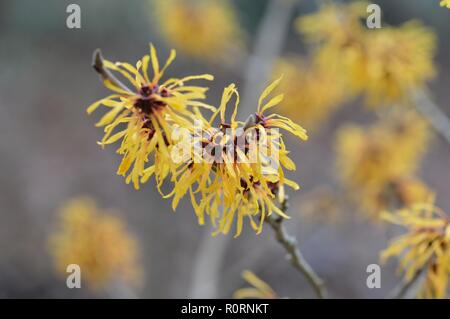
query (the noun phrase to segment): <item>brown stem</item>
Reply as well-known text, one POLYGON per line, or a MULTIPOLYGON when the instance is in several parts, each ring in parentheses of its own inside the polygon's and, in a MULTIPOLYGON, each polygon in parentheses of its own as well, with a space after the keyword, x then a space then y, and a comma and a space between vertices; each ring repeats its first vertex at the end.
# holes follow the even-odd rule
MULTIPOLYGON (((283 223, 283 218, 276 215, 271 215, 267 217, 266 221, 272 228, 274 230, 277 241, 284 247, 287 252, 293 267, 300 271, 305 276, 307 280, 313 288, 319 299, 322 299, 326 297, 326 289, 323 281, 315 272, 305 259, 297 245, 297 241, 295 237, 288 234, 283 223)), ((287 209, 287 202, 286 199, 281 208, 284 213, 287 209)))
POLYGON ((108 80, 112 83, 124 90, 130 92, 132 92, 128 87, 119 80, 106 68, 104 66, 103 60, 104 60, 100 49, 96 49, 93 54, 93 59, 92 66, 95 70, 96 72, 100 74, 103 80, 108 80))

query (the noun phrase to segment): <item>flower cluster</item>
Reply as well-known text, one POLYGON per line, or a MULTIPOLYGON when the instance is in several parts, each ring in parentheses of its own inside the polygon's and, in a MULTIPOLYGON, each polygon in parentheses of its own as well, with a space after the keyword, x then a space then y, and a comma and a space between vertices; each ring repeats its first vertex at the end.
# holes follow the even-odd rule
POLYGON ((62 207, 58 229, 50 238, 50 252, 54 259, 56 269, 63 276, 67 276, 66 267, 70 264, 76 264, 80 266, 83 278, 93 290, 106 289, 117 281, 132 285, 137 285, 141 276, 141 270, 137 261, 138 254, 136 241, 128 232, 120 219, 113 216, 110 212, 99 209, 91 198, 75 198, 68 202, 62 207))
POLYGON ((113 63, 107 60, 102 61, 104 68, 118 72, 129 81, 133 88, 123 87, 106 78, 103 85, 115 93, 92 104, 86 111, 90 114, 102 105, 110 109, 95 126, 104 127, 105 134, 99 145, 105 146, 121 140, 121 146, 116 152, 124 157, 116 173, 126 176, 126 183, 132 182, 137 190, 142 178, 145 182, 154 173, 159 187, 168 174, 176 169, 171 160, 172 132, 176 126, 191 127, 199 107, 210 107, 200 101, 205 98, 207 88, 184 84, 190 81, 199 79, 212 80, 213 76, 208 74, 189 76, 182 78, 170 78, 162 83, 161 79, 165 71, 175 58, 176 54, 173 49, 164 66, 160 68, 155 48, 151 44, 150 49, 150 55, 146 55, 134 65, 121 62, 113 63), (153 165, 145 167, 151 155, 155 158, 153 165), (148 69, 150 61, 153 69, 153 75, 150 79, 148 69))
POLYGON ((346 78, 348 85, 347 89, 355 94, 362 93, 366 96, 367 104, 373 107, 377 106, 408 102, 408 97, 411 90, 423 87, 426 81, 432 78, 435 74, 435 68, 433 62, 436 44, 434 33, 418 22, 410 21, 399 27, 384 26, 380 29, 366 29, 361 23, 361 18, 366 15, 367 4, 364 0, 347 4, 326 4, 322 6, 319 12, 300 18, 297 22, 298 29, 314 46, 314 57, 317 63, 334 70, 338 65, 338 71, 341 77, 346 78))
POLYGON ((295 169, 295 164, 290 160, 283 138, 278 129, 286 130, 303 140, 307 139, 306 131, 301 127, 287 118, 274 114, 267 115, 267 110, 275 106, 283 100, 283 94, 278 95, 267 101, 266 99, 279 83, 280 79, 267 87, 260 97, 256 113, 249 117, 248 121, 243 123, 236 120, 237 109, 239 104, 239 95, 233 83, 224 90, 221 103, 217 110, 208 121, 204 120, 203 135, 200 143, 204 149, 212 149, 214 154, 212 159, 203 157, 199 160, 191 159, 175 174, 177 179, 172 193, 174 197, 173 203, 174 209, 180 198, 189 190, 194 208, 201 224, 203 223, 205 213, 210 216, 213 225, 217 227, 219 232, 228 233, 236 217, 237 221, 236 237, 241 233, 244 218, 249 218, 252 228, 260 232, 266 216, 274 212, 286 218, 285 213, 279 208, 274 200, 276 194, 280 202, 284 201, 284 188, 285 184, 298 190, 298 185, 284 177, 284 168, 290 170, 295 169), (230 120, 225 118, 227 104, 235 96, 234 108, 230 120), (218 128, 213 126, 214 121, 220 113, 218 128), (243 146, 236 145, 236 140, 244 140, 243 146), (254 148, 255 142, 259 147, 254 148), (199 204, 196 198, 200 199, 199 204))
POLYGON ((393 116, 375 125, 368 130, 354 125, 349 125, 342 128, 338 132, 336 148, 337 154, 337 166, 342 182, 349 192, 363 207, 365 211, 378 215, 379 211, 393 206, 398 207, 422 200, 428 193, 427 189, 420 183, 413 176, 426 150, 430 136, 427 123, 415 113, 401 113, 393 116))
POLYGON ((178 50, 186 55, 198 58, 207 59, 214 62, 219 61, 227 61, 233 54, 236 50, 240 49, 242 36, 240 31, 238 19, 232 4, 229 0, 218 0, 214 1, 202 0, 153 0, 152 13, 154 13, 152 17, 158 24, 159 28, 163 33, 164 39, 178 50))
POLYGON ((419 291, 418 296, 424 298, 445 298, 449 281, 450 269, 450 221, 448 216, 439 208, 435 206, 433 197, 427 201, 422 203, 417 203, 407 208, 398 211, 394 213, 385 212, 382 216, 385 220, 391 223, 403 226, 407 229, 407 233, 392 240, 391 245, 381 253, 381 258, 383 262, 394 255, 400 257, 399 271, 403 273, 405 282, 409 282, 417 276, 425 275, 425 277, 419 291))
POLYGON ((100 144, 104 145, 122 141, 118 151, 123 157, 117 174, 126 175, 126 182, 133 182, 136 189, 154 175, 159 191, 165 179, 173 183, 173 190, 164 198, 172 198, 172 205, 175 210, 180 200, 188 193, 200 224, 204 224, 206 214, 219 233, 228 233, 236 220, 236 237, 241 233, 244 219, 249 218, 251 227, 259 233, 266 217, 274 212, 283 217, 288 217, 278 206, 277 202, 283 202, 285 185, 298 190, 298 185, 285 177, 285 170, 295 170, 295 165, 291 160, 280 130, 286 130, 302 140, 307 140, 306 131, 288 118, 275 114, 268 114, 269 110, 282 102, 284 94, 268 97, 279 84, 281 79, 276 80, 263 91, 254 112, 244 123, 236 119, 239 103, 239 93, 233 83, 224 89, 220 105, 216 108, 199 101, 205 97, 206 88, 184 85, 187 81, 195 79, 213 79, 210 75, 191 76, 160 82, 163 73, 175 56, 173 51, 165 66, 160 69, 155 49, 151 46, 149 55, 144 56, 135 67, 125 63, 104 62, 104 67, 121 73, 134 87, 133 91, 113 81, 108 76, 104 84, 117 93, 95 103, 87 109, 90 114, 101 104, 112 109, 96 125, 105 127, 105 135, 100 144), (226 119, 227 109, 233 97, 235 99, 231 117, 226 119), (207 120, 199 110, 200 106, 213 112, 207 120), (148 78, 147 71, 150 60, 153 68, 153 79, 148 78), (120 126, 119 132, 113 131, 120 126))

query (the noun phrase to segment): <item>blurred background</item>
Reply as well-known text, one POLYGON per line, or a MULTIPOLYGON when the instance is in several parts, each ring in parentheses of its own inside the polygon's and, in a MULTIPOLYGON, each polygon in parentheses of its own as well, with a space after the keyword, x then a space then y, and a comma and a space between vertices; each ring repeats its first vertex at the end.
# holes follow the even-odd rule
MULTIPOLYGON (((305 279, 290 266, 283 250, 274 239, 272 230, 268 227, 258 236, 247 227, 239 238, 233 239, 231 235, 211 238, 211 228, 199 226, 189 201, 184 199, 174 214, 169 200, 162 200, 151 181, 136 191, 115 173, 120 160, 113 145, 103 150, 95 143, 102 138, 102 130, 93 126, 100 115, 87 116, 86 107, 108 94, 91 66, 92 52, 98 47, 109 60, 134 62, 147 53, 149 42, 155 43, 161 58, 167 57, 170 48, 177 48, 177 58, 167 75, 210 73, 216 76, 208 96, 208 103, 218 104, 223 87, 233 82, 254 102, 260 88, 247 73, 254 57, 265 53, 254 51, 270 5, 267 0, 228 0, 224 14, 213 12, 203 16, 194 10, 188 14, 185 28, 179 29, 166 7, 157 1, 76 0, 81 9, 81 29, 68 29, 66 7, 74 1, 5 0, 0 2, 0 172, 0 298, 43 298, 120 297, 158 298, 230 298, 235 290, 246 285, 241 276, 243 270, 251 270, 270 285, 281 297, 302 298, 315 296, 305 279), (57 269, 48 239, 61 228, 60 211, 67 201, 78 196, 90 196, 100 209, 109 210, 136 244, 136 256, 132 266, 117 266, 120 273, 124 267, 140 268, 139 284, 121 284, 103 289, 92 289, 84 283, 81 289, 67 289, 65 282, 67 275, 57 269), (210 31, 211 43, 196 39, 191 45, 185 38, 192 36, 190 23, 204 20, 207 34, 209 19, 213 19, 224 27, 229 28, 224 35, 210 31)), ((292 157, 299 168, 289 176, 303 187, 294 195, 289 212, 292 218, 287 224, 289 231, 296 236, 305 257, 326 282, 331 298, 382 298, 400 281, 395 272, 395 261, 382 266, 382 284, 380 289, 368 289, 366 285, 366 265, 379 262, 379 252, 387 246, 388 235, 383 227, 348 211, 336 213, 337 223, 302 215, 302 204, 322 190, 337 189, 334 143, 335 132, 343 123, 352 122, 359 124, 371 123, 374 115, 362 106, 362 98, 349 100, 311 133, 307 143, 289 140, 292 157)), ((383 22, 395 26, 411 19, 417 19, 433 29, 439 39, 435 60, 438 75, 429 84, 432 97, 449 117, 450 53, 450 10, 440 7, 438 0, 378 0, 383 12, 383 22)), ((436 192, 439 206, 450 212, 450 146, 437 135, 432 141, 418 174, 436 192)), ((281 19, 283 36, 272 39, 274 48, 267 44, 273 55, 307 54, 308 50, 294 27, 296 17, 318 10, 315 1, 306 0, 290 5, 286 19, 281 19)), ((252 111, 243 105, 241 120, 252 111)), ((116 243, 104 241, 110 247, 116 243)))

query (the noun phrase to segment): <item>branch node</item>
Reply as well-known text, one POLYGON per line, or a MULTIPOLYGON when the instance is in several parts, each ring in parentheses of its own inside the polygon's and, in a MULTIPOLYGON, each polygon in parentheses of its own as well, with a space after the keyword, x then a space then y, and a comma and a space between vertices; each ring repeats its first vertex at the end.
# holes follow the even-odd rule
POLYGON ((128 92, 132 92, 126 85, 119 80, 106 68, 105 67, 103 62, 104 60, 100 49, 97 49, 93 51, 92 66, 97 73, 99 73, 104 81, 108 80, 109 81, 115 85, 123 90, 128 92))

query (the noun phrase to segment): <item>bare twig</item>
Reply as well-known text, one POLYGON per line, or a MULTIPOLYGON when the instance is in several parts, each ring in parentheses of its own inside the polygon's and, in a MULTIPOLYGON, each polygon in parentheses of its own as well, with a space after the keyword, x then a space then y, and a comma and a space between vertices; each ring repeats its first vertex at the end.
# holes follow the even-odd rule
MULTIPOLYGON (((266 220, 270 225, 274 231, 277 241, 284 247, 287 252, 291 262, 293 266, 303 274, 313 288, 318 297, 322 299, 326 297, 326 290, 323 281, 315 272, 305 259, 297 245, 296 238, 288 234, 284 225, 283 224, 283 218, 273 215, 269 215, 266 220)), ((282 210, 285 211, 287 210, 287 202, 285 201, 282 206, 282 210)))
POLYGON ((450 120, 442 110, 434 103, 426 92, 422 90, 416 90, 411 93, 413 98, 414 104, 417 109, 429 122, 436 131, 450 144, 450 120))
POLYGON ((100 74, 103 80, 108 80, 112 83, 124 90, 130 92, 132 91, 124 84, 119 80, 107 69, 104 66, 103 60, 104 60, 100 49, 96 49, 93 54, 93 58, 92 65, 96 72, 100 74))

